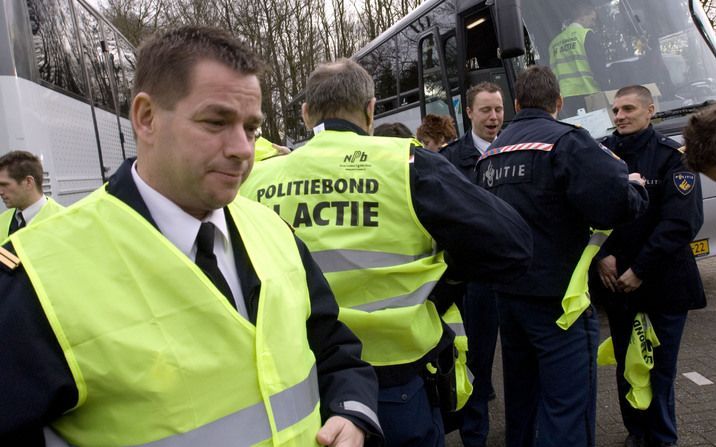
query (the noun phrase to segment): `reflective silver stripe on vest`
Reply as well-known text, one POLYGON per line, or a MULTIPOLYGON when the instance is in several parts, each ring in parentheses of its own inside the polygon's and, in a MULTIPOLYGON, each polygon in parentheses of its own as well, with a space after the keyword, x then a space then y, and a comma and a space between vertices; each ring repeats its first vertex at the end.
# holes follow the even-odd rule
POLYGON ((376 425, 374 426, 381 427, 377 416, 375 412, 366 405, 360 402, 356 401, 343 401, 343 408, 346 410, 362 414, 372 421, 376 425))
POLYGON ((593 75, 591 71, 577 71, 577 72, 566 74, 561 74, 556 77, 560 80, 562 80, 574 78, 588 78, 593 77, 593 75))
POLYGON ((582 55, 570 55, 566 56, 562 56, 558 58, 555 58, 552 65, 581 61, 588 62, 588 60, 586 56, 582 55))
POLYGON ((596 232, 591 235, 591 236, 588 244, 600 247, 602 246, 609 236, 610 235, 599 232, 596 232))
POLYGON ((316 366, 314 364, 308 376, 304 381, 277 394, 270 397, 271 406, 273 410, 275 423, 278 431, 285 429, 295 424, 310 414, 315 408, 319 401, 319 395, 316 366))
MULTIPOLYGON (((267 413, 264 404, 260 402, 197 428, 191 431, 164 438, 150 443, 142 444, 143 447, 192 447, 196 446, 217 447, 221 446, 248 447, 272 437, 267 413)), ((312 413, 319 401, 316 366, 314 364, 307 378, 303 381, 277 394, 270 397, 277 429, 280 431, 293 425, 312 413)), ((45 428, 46 446, 51 447, 66 447, 70 445, 49 428, 45 428)))
POLYGON ((466 336, 465 328, 463 324, 461 323, 447 323, 448 327, 454 332, 455 336, 466 336))
POLYGON ((467 377, 470 383, 474 383, 474 380, 475 378, 469 367, 466 366, 466 371, 467 377))
POLYGON ((324 273, 339 272, 344 271, 361 269, 387 267, 406 264, 429 256, 433 253, 421 254, 415 256, 399 254, 360 250, 324 250, 310 253, 324 273))
POLYGON ((414 292, 399 296, 385 299, 357 306, 353 306, 352 309, 361 310, 367 312, 371 312, 384 309, 408 307, 424 303, 435 286, 436 281, 432 281, 424 284, 414 292))

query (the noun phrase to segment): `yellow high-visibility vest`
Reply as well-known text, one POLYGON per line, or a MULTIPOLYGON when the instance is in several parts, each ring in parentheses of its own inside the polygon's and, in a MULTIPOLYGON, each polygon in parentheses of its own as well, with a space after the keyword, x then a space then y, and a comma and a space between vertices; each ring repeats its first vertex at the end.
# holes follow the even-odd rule
POLYGON ((291 230, 270 211, 241 197, 227 207, 261 283, 260 300, 256 326, 239 314, 200 269, 146 220, 120 200, 100 189, 61 215, 13 234, 10 238, 25 269, 66 358, 79 393, 76 407, 51 424, 62 439, 75 446, 134 446, 219 445, 316 446, 315 436, 320 427, 319 398, 314 355, 308 346, 306 324, 311 312, 305 271, 291 230))
POLYGON ((592 30, 576 23, 572 23, 553 39, 549 46, 550 64, 559 82, 561 95, 565 97, 588 95, 599 91, 599 87, 594 79, 585 48, 586 35, 592 30))
POLYGON ((446 268, 442 252, 436 252, 433 239, 418 220, 412 205, 409 181, 410 139, 362 136, 353 133, 327 130, 318 134, 305 145, 285 156, 273 158, 258 164, 240 190, 240 194, 274 209, 294 228, 297 235, 305 242, 329 283, 340 307, 340 318, 363 342, 362 358, 375 366, 400 365, 418 360, 438 344, 442 334, 442 324, 434 304, 427 298, 446 268))
MULTIPOLYGON (((47 201, 40 210, 28 224, 28 226, 54 215, 65 209, 65 208, 50 197, 47 197, 47 201)), ((15 208, 4 211, 0 216, 0 240, 5 240, 8 236, 9 229, 11 221, 15 214, 16 210, 15 208)))
POLYGON ((442 316, 443 320, 451 329, 455 334, 454 344, 456 352, 455 367, 457 398, 457 405, 454 411, 463 408, 473 391, 473 383, 474 377, 468 367, 466 355, 469 348, 463 320, 457 305, 453 304, 442 316))

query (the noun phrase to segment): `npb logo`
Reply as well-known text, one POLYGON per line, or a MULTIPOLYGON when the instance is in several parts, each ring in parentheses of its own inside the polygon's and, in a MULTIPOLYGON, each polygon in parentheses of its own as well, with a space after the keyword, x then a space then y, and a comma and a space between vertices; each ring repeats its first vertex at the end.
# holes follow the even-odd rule
POLYGON ((349 154, 344 157, 344 161, 345 163, 349 163, 366 162, 368 158, 368 154, 362 151, 356 151, 352 154, 349 154))

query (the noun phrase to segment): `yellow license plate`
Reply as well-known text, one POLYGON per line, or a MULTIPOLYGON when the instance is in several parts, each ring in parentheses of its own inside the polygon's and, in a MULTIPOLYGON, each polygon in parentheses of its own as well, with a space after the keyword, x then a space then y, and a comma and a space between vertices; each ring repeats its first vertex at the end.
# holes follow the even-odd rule
POLYGON ((709 239, 700 239, 702 240, 697 240, 690 243, 691 245, 692 252, 695 257, 699 257, 708 255, 710 254, 709 239))

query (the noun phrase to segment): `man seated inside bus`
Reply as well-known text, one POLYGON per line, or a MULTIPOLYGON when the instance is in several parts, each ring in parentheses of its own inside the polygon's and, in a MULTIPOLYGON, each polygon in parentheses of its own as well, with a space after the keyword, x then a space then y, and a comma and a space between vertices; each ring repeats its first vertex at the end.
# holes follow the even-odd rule
POLYGON ((596 10, 587 3, 575 3, 572 21, 551 41, 549 47, 550 65, 558 79, 561 92, 564 101, 561 116, 566 117, 577 115, 579 108, 588 111, 585 100, 587 96, 603 90, 607 81, 605 52, 598 37, 594 31, 598 22, 596 10))

